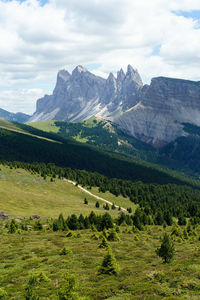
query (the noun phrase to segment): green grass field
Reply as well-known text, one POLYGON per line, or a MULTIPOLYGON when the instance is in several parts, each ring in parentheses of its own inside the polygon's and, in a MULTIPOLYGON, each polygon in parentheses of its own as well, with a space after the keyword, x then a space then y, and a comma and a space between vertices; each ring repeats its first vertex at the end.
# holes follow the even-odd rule
POLYGON ((53 121, 43 121, 31 123, 26 124, 29 125, 37 129, 42 130, 46 132, 49 132, 58 133, 59 129, 60 128, 55 125, 55 121, 51 120, 53 121))
MULTIPOLYGON (((37 175, 33 175, 26 171, 21 169, 17 170, 2 166, 0 166, 0 211, 3 211, 11 216, 17 217, 18 216, 30 216, 34 214, 38 214, 42 217, 57 217, 62 212, 65 216, 73 213, 78 214, 82 213, 84 214, 88 214, 92 211, 99 213, 105 213, 103 206, 104 202, 99 201, 100 203, 100 208, 95 208, 96 199, 82 191, 77 187, 65 180, 56 179, 55 182, 50 182, 50 177, 45 180, 37 175), (85 206, 84 201, 85 196, 89 203, 85 206)), ((131 207, 134 209, 134 204, 127 198, 123 198, 122 196, 116 197, 109 193, 104 194, 100 193, 100 196, 118 205, 126 208, 131 207)), ((109 213, 116 215, 119 211, 110 209, 109 213)), ((91 191, 98 195, 97 188, 91 191)))
MULTIPOLYGON (((18 300, 25 299, 24 294, 30 275, 43 272, 52 280, 48 282, 42 282, 34 288, 35 293, 42 299, 58 299, 57 294, 58 289, 62 282, 62 275, 68 272, 76 275, 78 284, 77 292, 82 296, 89 296, 91 300, 110 299, 114 300, 149 299, 194 299, 196 300, 200 298, 200 267, 199 263, 200 255, 200 251, 198 237, 185 241, 179 242, 175 242, 175 247, 176 253, 173 261, 169 264, 163 264, 161 259, 156 255, 155 250, 160 244, 160 237, 164 230, 158 226, 149 226, 146 230, 135 234, 127 231, 132 227, 120 227, 122 232, 119 233, 120 241, 110 243, 120 268, 118 275, 98 275, 98 269, 107 250, 99 249, 100 240, 92 240, 90 236, 94 233, 89 230, 81 231, 81 236, 77 238, 77 231, 74 232, 74 236, 67 238, 65 232, 36 232, 32 231, 20 234, 1 234, 1 242, 0 255, 1 259, 0 268, 0 285, 7 293, 6 299, 18 300), (60 256, 59 253, 63 246, 72 251, 70 255, 60 256)), ((172 229, 168 227, 169 233, 172 229)))

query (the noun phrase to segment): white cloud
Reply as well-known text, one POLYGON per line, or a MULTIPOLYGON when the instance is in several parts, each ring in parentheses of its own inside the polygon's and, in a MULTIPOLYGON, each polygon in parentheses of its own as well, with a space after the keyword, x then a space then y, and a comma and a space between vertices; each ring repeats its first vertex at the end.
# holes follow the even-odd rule
POLYGON ((44 96, 44 91, 41 89, 19 89, 15 90, 6 90, 0 91, 0 108, 16 113, 17 112, 23 112, 28 114, 32 114, 35 110, 35 104, 37 99, 43 96, 44 96))
MULTIPOLYGON (((64 68, 71 70, 78 64, 97 64, 102 66, 93 71, 97 74, 106 74, 111 71, 116 72, 121 66, 125 69, 127 64, 131 64, 139 70, 144 81, 148 82, 152 76, 171 76, 199 80, 200 59, 200 30, 198 21, 173 14, 174 10, 183 11, 200 10, 200 4, 199 0, 101 0, 51 0, 41 7, 39 0, 28 0, 21 2, 16 0, 6 1, 0 0, 0 86, 12 90, 13 87, 34 84, 40 88, 40 82, 55 77, 58 70, 64 68), (160 45, 160 53, 154 53, 154 49, 160 45)), ((22 100, 22 110, 29 110, 22 100)))

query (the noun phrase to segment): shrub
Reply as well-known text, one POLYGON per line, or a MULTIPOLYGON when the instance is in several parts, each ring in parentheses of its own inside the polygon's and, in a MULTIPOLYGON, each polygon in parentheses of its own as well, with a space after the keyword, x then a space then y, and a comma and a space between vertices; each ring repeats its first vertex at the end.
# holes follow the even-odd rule
POLYGON ((72 237, 73 235, 73 234, 70 230, 66 235, 66 237, 72 237))
POLYGON ((93 234, 90 238, 93 240, 98 240, 98 236, 95 234, 93 234))
POLYGON ((84 198, 84 204, 88 205, 88 202, 87 198, 84 198))
POLYGON ((7 292, 2 288, 0 288, 0 299, 4 299, 7 295, 7 292))
POLYGON ((79 297, 76 291, 76 279, 75 275, 70 275, 69 273, 65 273, 67 274, 63 275, 64 282, 63 283, 60 287, 58 291, 58 299, 61 300, 78 300, 79 298, 79 297))
POLYGON ((102 240, 99 246, 99 248, 103 248, 107 249, 111 246, 110 245, 105 237, 106 236, 102 236, 102 240))
POLYGON ((65 255, 72 254, 72 251, 71 250, 66 248, 67 247, 63 247, 60 251, 59 254, 61 255, 65 255))
POLYGON ((38 221, 35 221, 34 226, 34 230, 38 230, 39 231, 43 230, 43 226, 40 220, 36 220, 38 221))

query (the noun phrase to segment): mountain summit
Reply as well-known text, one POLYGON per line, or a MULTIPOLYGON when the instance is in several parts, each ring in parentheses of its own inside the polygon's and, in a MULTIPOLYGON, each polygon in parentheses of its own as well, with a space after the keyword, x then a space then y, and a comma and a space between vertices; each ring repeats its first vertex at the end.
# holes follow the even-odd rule
POLYGON ((73 121, 81 121, 89 118, 93 116, 98 116, 109 119, 116 123, 121 130, 143 141, 158 147, 163 146, 181 136, 189 135, 184 130, 184 123, 188 123, 200 126, 200 82, 163 77, 153 78, 150 85, 143 85, 141 78, 137 70, 130 65, 128 65, 126 74, 122 69, 117 72, 117 78, 111 72, 107 79, 102 78, 93 74, 83 67, 79 65, 73 71, 71 75, 67 70, 62 70, 58 72, 56 85, 52 95, 46 95, 37 101, 36 111, 29 121, 32 122, 50 120, 73 121))
POLYGON ((137 96, 138 92, 143 86, 141 78, 137 70, 133 69, 129 64, 126 75, 122 69, 118 72, 117 79, 111 72, 107 79, 102 78, 93 74, 83 67, 79 65, 73 70, 72 74, 65 70, 59 71, 57 77, 57 83, 52 95, 46 95, 37 101, 36 111, 29 121, 30 122, 49 120, 80 121, 88 118, 94 115, 105 117, 112 117, 119 113, 123 112, 137 103, 137 96))

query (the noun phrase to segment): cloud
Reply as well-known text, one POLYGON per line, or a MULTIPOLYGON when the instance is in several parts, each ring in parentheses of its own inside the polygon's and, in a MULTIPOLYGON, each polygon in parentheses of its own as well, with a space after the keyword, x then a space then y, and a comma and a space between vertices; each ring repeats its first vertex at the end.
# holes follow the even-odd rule
POLYGON ((198 12, 193 19, 191 14, 187 15, 176 14, 175 11, 195 11, 200 10, 200 0, 154 0, 150 1, 142 0, 55 0, 44 1, 28 0, 22 2, 16 0, 6 1, 0 0, 0 87, 11 89, 32 84, 40 86, 41 81, 48 81, 54 77, 59 69, 66 68, 70 71, 79 64, 96 66, 93 71, 97 74, 107 75, 110 71, 116 72, 121 67, 125 68, 129 63, 138 69, 145 82, 149 82, 151 77, 163 75, 199 80, 200 59, 200 33, 198 12))
POLYGON ((17 112, 23 112, 28 114, 32 114, 35 110, 35 103, 37 99, 43 96, 44 96, 44 91, 41 89, 20 89, 16 90, 6 90, 0 91, 0 108, 16 113, 17 112))

